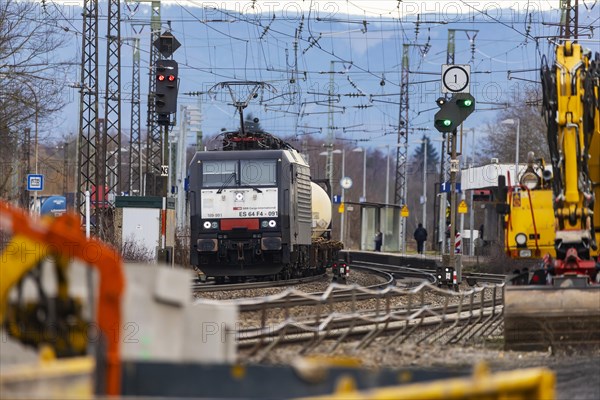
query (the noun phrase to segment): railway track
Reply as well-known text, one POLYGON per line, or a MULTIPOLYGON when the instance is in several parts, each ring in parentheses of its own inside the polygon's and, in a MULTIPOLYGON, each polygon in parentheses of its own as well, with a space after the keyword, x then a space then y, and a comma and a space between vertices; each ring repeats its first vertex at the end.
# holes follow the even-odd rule
POLYGON ((252 289, 269 288, 273 287, 290 286, 307 283, 314 282, 319 280, 326 276, 326 273, 313 276, 285 280, 249 282, 230 284, 218 284, 214 281, 210 281, 203 283, 196 282, 192 284, 192 291, 197 292, 224 291, 252 289))
POLYGON ((382 265, 371 265, 373 263, 357 262, 352 264, 352 269, 379 276, 384 280, 381 282, 364 288, 365 292, 357 293, 356 286, 339 285, 335 284, 330 286, 325 292, 307 293, 296 291, 288 291, 283 293, 262 298, 240 300, 237 302, 241 312, 245 312, 272 309, 305 306, 309 306, 313 305, 317 302, 338 303, 354 301, 363 301, 373 299, 380 296, 382 290, 396 285, 396 279, 403 278, 416 278, 429 283, 434 284, 438 281, 434 274, 403 266, 384 266, 388 268, 382 268, 382 265))
MULTIPOLYGON (((326 273, 314 276, 285 280, 267 281, 238 283, 230 284, 218 284, 214 281, 210 281, 202 283, 196 281, 192 285, 192 291, 197 293, 202 292, 240 290, 292 286, 301 284, 314 282, 319 280, 326 276, 326 273)), ((379 276, 384 280, 380 283, 369 287, 373 289, 386 287, 395 283, 393 274, 387 271, 379 271, 376 266, 362 265, 363 263, 352 264, 352 269, 379 276)), ((407 276, 411 273, 407 272, 407 276)))
POLYGON ((364 261, 358 261, 352 264, 365 268, 373 269, 382 272, 388 273, 398 279, 414 278, 426 281, 433 284, 437 282, 435 271, 411 267, 410 265, 393 265, 364 261))
POLYGON ((367 299, 383 289, 395 285, 395 278, 391 273, 371 267, 358 265, 353 265, 352 269, 379 276, 383 279, 382 282, 365 287, 365 288, 374 294, 361 294, 357 295, 354 290, 355 286, 349 285, 331 284, 325 292, 306 293, 292 289, 278 294, 261 298, 251 299, 245 299, 236 301, 241 312, 245 312, 272 309, 305 306, 313 305, 322 299, 326 299, 330 302, 340 302, 367 299))
POLYGON ((459 294, 437 288, 437 269, 414 267, 410 265, 391 265, 387 263, 364 261, 356 261, 352 263, 353 270, 376 271, 380 274, 389 274, 395 280, 407 279, 410 283, 403 289, 391 284, 368 288, 332 289, 328 292, 307 294, 287 293, 278 298, 273 297, 265 302, 258 300, 239 303, 241 312, 258 311, 260 316, 260 326, 240 328, 236 331, 239 348, 248 351, 248 356, 254 355, 262 348, 264 358, 274 346, 296 343, 304 344, 305 351, 327 341, 332 352, 344 341, 349 339, 358 340, 356 348, 367 347, 377 338, 386 338, 388 343, 407 340, 411 335, 418 336, 417 342, 442 340, 446 343, 454 343, 480 336, 485 336, 501 327, 503 312, 503 293, 505 277, 497 274, 467 273, 462 275, 472 287, 479 282, 489 284, 459 294), (311 313, 294 317, 294 307, 298 310, 313 309, 311 313), (284 319, 276 321, 268 311, 281 308, 277 313, 284 319), (340 312, 339 304, 344 304, 352 311, 340 312), (372 305, 370 309, 360 309, 359 302, 372 305), (443 299, 441 304, 430 299, 437 297, 443 299))
MULTIPOLYGON (((418 278, 425 276, 431 276, 427 280, 431 283, 436 283, 437 279, 437 269, 431 267, 432 260, 428 259, 421 259, 413 257, 406 258, 399 256, 389 256, 385 258, 385 262, 368 261, 369 256, 365 257, 365 253, 361 253, 363 259, 355 262, 361 265, 368 266, 395 274, 398 273, 400 277, 411 277, 411 271, 415 272, 413 277, 418 278), (401 267, 390 263, 395 261, 402 264, 401 267)), ((471 287, 479 282, 495 284, 500 284, 506 282, 506 275, 502 274, 496 274, 472 272, 463 272, 462 277, 471 287)), ((377 260, 383 258, 378 254, 374 254, 372 259, 377 260)))
MULTIPOLYGON (((421 269, 403 265, 394 265, 364 261, 357 261, 352 263, 352 270, 362 272, 381 277, 382 281, 376 284, 365 287, 366 292, 357 293, 354 286, 333 284, 324 292, 307 293, 291 289, 278 294, 263 297, 248 299, 235 300, 241 312, 247 312, 272 309, 306 306, 310 306, 320 302, 337 303, 356 301, 364 301, 380 297, 380 291, 396 285, 397 279, 414 279, 408 287, 416 287, 422 282, 427 282, 433 285, 437 283, 436 271, 429 269, 421 269)), ((211 284, 194 285, 193 289, 197 292, 219 291, 252 289, 288 286, 311 282, 321 279, 323 275, 315 277, 276 281, 244 283, 223 285, 211 284)), ((502 276, 486 274, 468 274, 467 279, 499 283, 502 276)))
MULTIPOLYGON (((242 323, 235 331, 239 347, 254 354, 261 348, 267 353, 278 344, 301 343, 308 347, 313 347, 326 340, 334 342, 333 349, 348 338, 359 338, 358 346, 368 346, 375 338, 388 337, 389 341, 406 340, 414 333, 428 331, 427 339, 435 337, 444 337, 447 342, 460 340, 489 333, 501 325, 503 312, 504 275, 465 272, 463 276, 472 286, 480 282, 488 284, 458 293, 437 288, 437 270, 430 267, 420 268, 419 263, 414 260, 404 265, 394 265, 401 260, 397 258, 389 262, 357 261, 351 262, 351 270, 379 276, 381 281, 368 287, 332 284, 323 292, 307 293, 291 288, 270 296, 232 300, 240 309, 242 323), (402 280, 405 285, 396 285, 402 280)), ((228 285, 213 285, 205 290, 229 290, 251 288, 296 285, 307 280, 283 281, 228 285)))

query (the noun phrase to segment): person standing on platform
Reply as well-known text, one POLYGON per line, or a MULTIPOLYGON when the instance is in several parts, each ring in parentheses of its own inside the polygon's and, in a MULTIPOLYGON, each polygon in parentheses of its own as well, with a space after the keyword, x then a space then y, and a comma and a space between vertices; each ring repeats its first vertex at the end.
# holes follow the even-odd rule
POLYGON ((425 228, 423 227, 422 223, 419 223, 417 228, 414 233, 414 239, 416 240, 417 244, 417 250, 419 254, 423 254, 424 247, 424 243, 427 239, 427 232, 425 228))
POLYGON ((383 235, 380 231, 376 233, 375 238, 375 251, 379 252, 381 251, 383 235))

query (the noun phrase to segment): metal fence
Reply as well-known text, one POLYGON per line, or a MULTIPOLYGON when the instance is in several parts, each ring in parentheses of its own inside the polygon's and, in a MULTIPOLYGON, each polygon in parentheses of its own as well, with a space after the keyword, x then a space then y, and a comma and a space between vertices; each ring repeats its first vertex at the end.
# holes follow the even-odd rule
POLYGON ((364 349, 377 343, 388 346, 408 341, 416 343, 438 343, 445 344, 470 342, 502 334, 504 284, 488 285, 457 293, 441 289, 428 283, 424 283, 412 289, 389 287, 383 290, 371 290, 356 286, 349 287, 333 284, 323 294, 313 295, 291 289, 276 295, 259 300, 237 301, 242 310, 249 305, 255 310, 257 326, 249 326, 248 322, 236 329, 238 346, 247 357, 258 356, 262 358, 279 345, 299 342, 302 346, 301 354, 306 354, 319 347, 319 352, 332 353, 345 341, 352 340, 356 350, 364 349), (275 303, 278 307, 276 312, 272 307, 275 303))

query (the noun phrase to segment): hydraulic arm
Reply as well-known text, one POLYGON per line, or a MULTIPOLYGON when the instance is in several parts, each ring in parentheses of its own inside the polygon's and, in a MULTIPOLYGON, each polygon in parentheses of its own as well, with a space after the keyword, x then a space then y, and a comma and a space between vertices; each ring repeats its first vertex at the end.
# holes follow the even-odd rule
POLYGON ((10 310, 8 306, 8 292, 27 272, 32 270, 49 251, 54 256, 58 256, 60 261, 57 270, 59 277, 59 297, 66 297, 64 274, 65 266, 61 263, 74 257, 97 268, 100 278, 97 313, 97 323, 102 333, 101 337, 103 342, 101 348, 105 348, 106 381, 104 387, 107 395, 116 395, 120 393, 121 366, 120 359, 121 299, 125 281, 121 259, 116 251, 97 239, 84 237, 78 218, 74 215, 66 214, 54 219, 40 219, 31 217, 23 211, 0 200, 0 229, 13 233, 13 239, 1 255, 3 260, 0 270, 0 323, 3 323, 10 310))
POLYGON ((599 95, 600 59, 598 53, 593 60, 590 53, 577 44, 567 41, 557 47, 555 63, 550 68, 545 62, 542 70, 543 110, 548 128, 547 135, 553 170, 552 189, 556 259, 544 257, 544 268, 536 270, 529 282, 531 286, 510 285, 505 291, 504 312, 505 346, 509 349, 533 349, 544 350, 549 348, 597 348, 600 343, 600 297, 598 247, 600 236, 600 202, 596 201, 600 196, 600 123, 599 95), (552 281, 552 286, 542 283, 552 281))
POLYGON ((597 253, 599 224, 598 219, 599 210, 596 201, 598 194, 599 176, 598 168, 600 133, 598 125, 598 54, 593 61, 590 52, 583 49, 581 45, 566 41, 556 48, 556 61, 551 68, 546 65, 542 68, 542 80, 544 100, 544 111, 548 128, 547 132, 554 174, 553 184, 555 225, 555 246, 557 258, 550 268, 556 276, 562 277, 566 275, 594 278, 597 272, 594 257, 597 253))

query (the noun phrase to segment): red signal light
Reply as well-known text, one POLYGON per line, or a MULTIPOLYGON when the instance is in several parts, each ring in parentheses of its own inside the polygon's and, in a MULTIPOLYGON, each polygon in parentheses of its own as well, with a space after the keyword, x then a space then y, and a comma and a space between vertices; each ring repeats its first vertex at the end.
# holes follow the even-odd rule
POLYGON ((174 75, 169 75, 168 78, 169 81, 172 82, 176 79, 174 75))
POLYGON ((157 80, 159 81, 163 81, 165 80, 165 76, 161 74, 157 76, 157 80))

